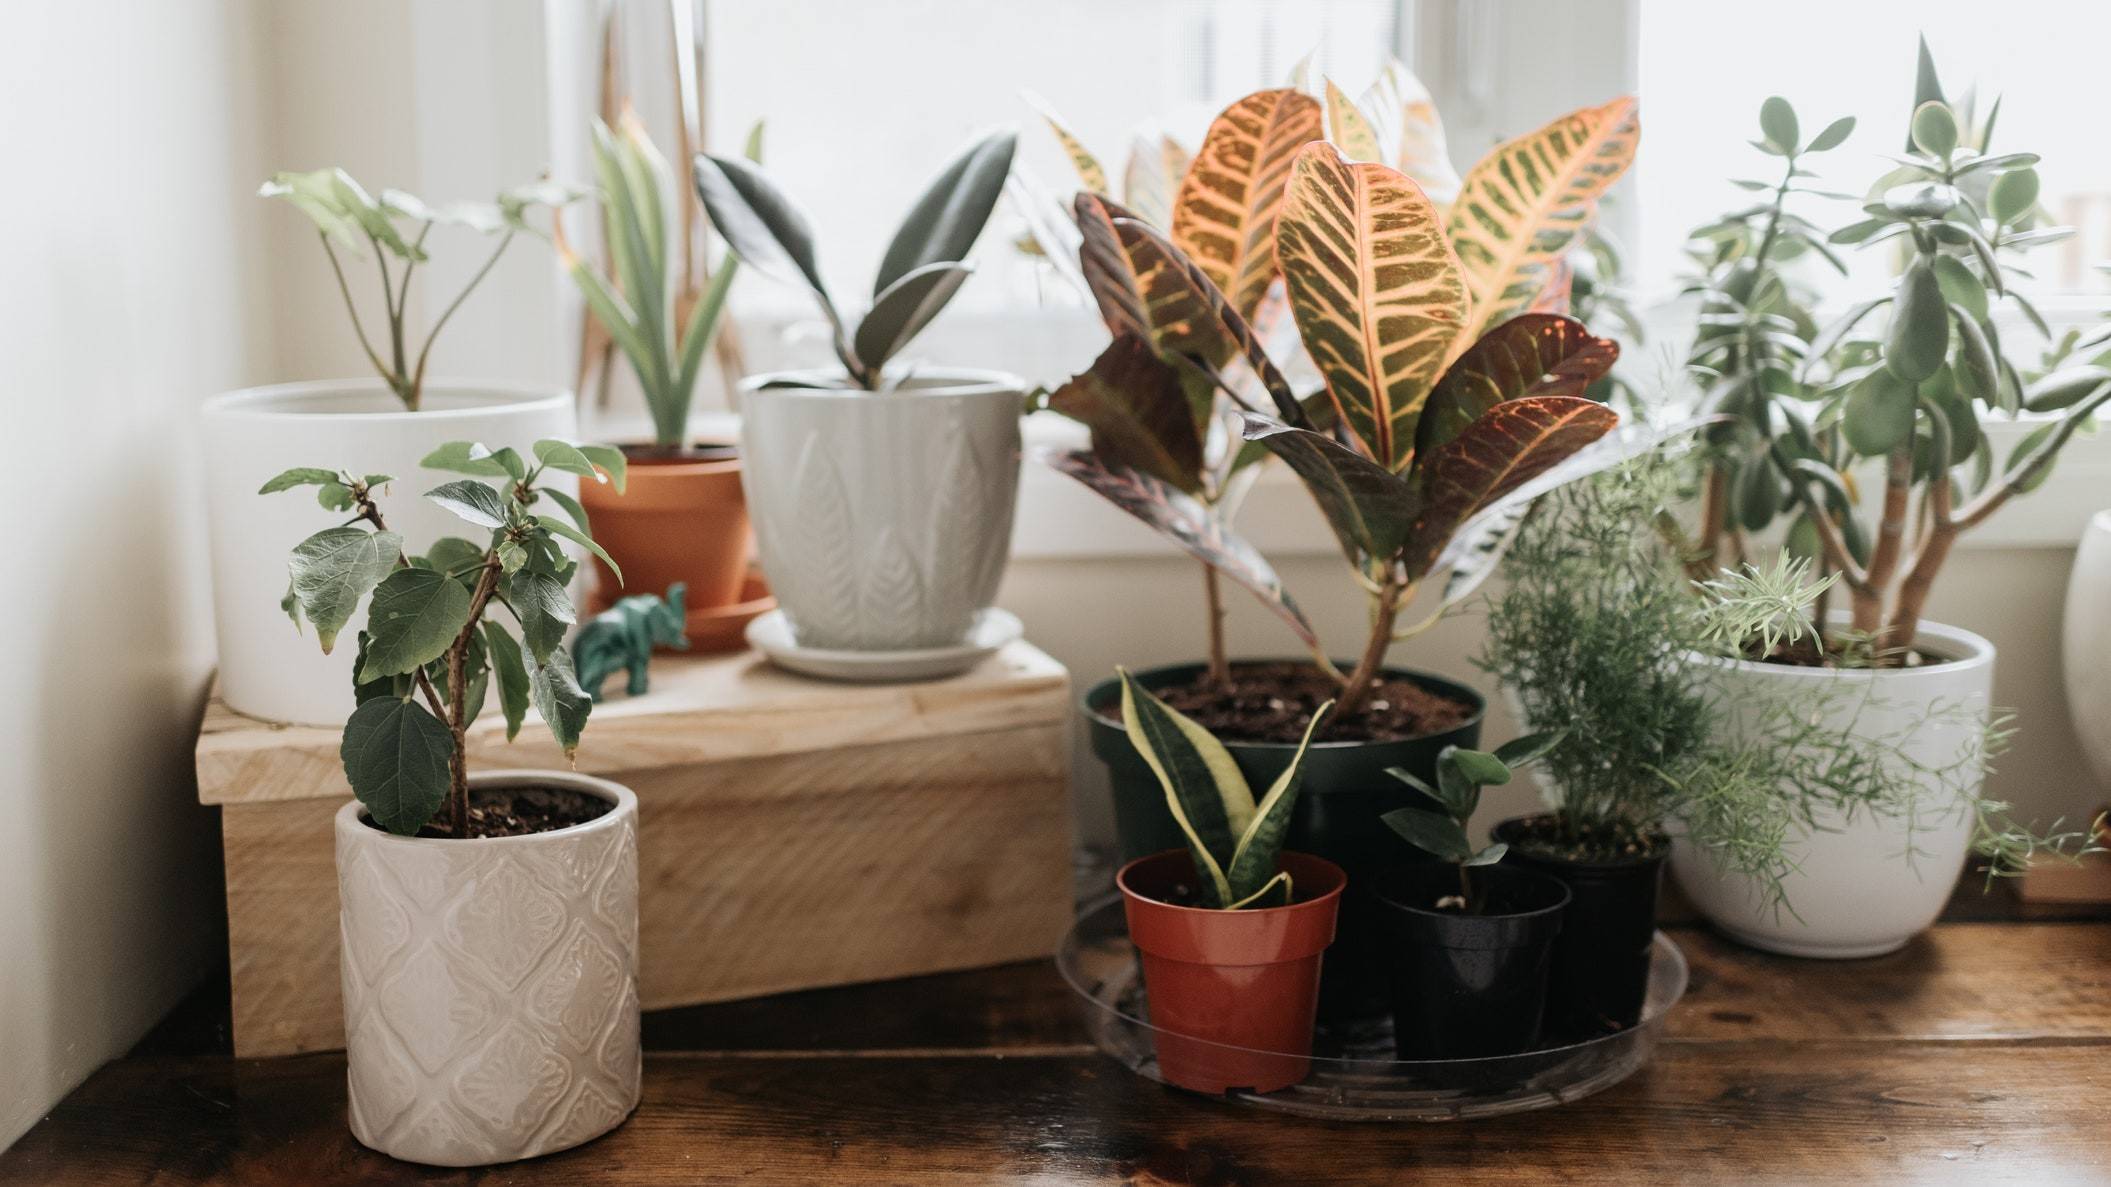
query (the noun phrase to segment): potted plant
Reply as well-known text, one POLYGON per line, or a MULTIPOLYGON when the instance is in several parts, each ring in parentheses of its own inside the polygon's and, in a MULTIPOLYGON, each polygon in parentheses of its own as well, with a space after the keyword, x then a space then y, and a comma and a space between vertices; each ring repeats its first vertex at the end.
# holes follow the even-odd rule
MULTIPOLYGON (((1381 164, 1345 161, 1333 145, 1309 140, 1289 150, 1280 210, 1254 215, 1272 222, 1290 309, 1325 381, 1323 418, 1290 390, 1237 306, 1178 242, 1130 219, 1109 219, 1117 254, 1101 249, 1088 227, 1083 259, 1117 339, 1090 369, 1047 398, 1092 428, 1093 446, 1051 460, 1261 599, 1305 642, 1310 660, 1180 665, 1138 673, 1139 682, 1221 735, 1250 780, 1272 779, 1291 755, 1295 728, 1322 699, 1338 708, 1314 745, 1291 843, 1344 865, 1353 880, 1340 945, 1330 958, 1329 991, 1376 1006, 1373 938, 1355 886, 1390 862, 1378 816, 1401 802, 1382 772, 1398 766, 1430 778, 1444 745, 1473 745, 1484 703, 1465 684, 1385 665, 1390 645, 1429 625, 1483 576, 1499 553, 1516 505, 1588 467, 1556 468, 1612 428, 1617 415, 1579 394, 1610 367, 1618 348, 1562 315, 1528 311, 1545 295, 1584 209, 1623 169, 1635 139, 1633 104, 1627 100, 1579 113, 1503 148, 1475 168, 1448 224, 1411 179, 1381 164), (1208 415, 1240 426, 1247 446, 1281 456, 1312 492, 1372 604, 1371 631, 1351 661, 1332 660, 1259 552, 1231 532, 1222 501, 1187 493, 1186 449, 1194 430, 1192 374, 1200 371, 1233 403, 1208 415), (1403 625, 1402 614, 1434 575, 1452 575, 1429 612, 1403 625), (1517 159, 1538 160, 1529 194, 1507 192, 1517 159)), ((1171 826, 1140 763, 1116 744, 1109 686, 1099 686, 1084 701, 1095 750, 1108 764, 1125 858, 1164 846, 1171 826)), ((1213 148, 1206 142, 1197 162, 1267 159, 1270 147, 1213 148)), ((1222 120, 1212 139, 1250 135, 1251 119, 1222 120)), ((1229 236, 1196 234, 1198 248, 1229 236)))
POLYGON ((370 599, 356 648, 355 708, 344 724, 343 765, 355 797, 335 817, 351 1130, 363 1144, 407 1161, 453 1166, 492 1164, 566 1149, 614 1128, 637 1106, 640 1078, 637 919, 636 797, 624 786, 564 770, 470 772, 465 733, 494 693, 511 740, 532 705, 568 757, 592 709, 561 641, 575 614, 565 588, 578 566, 561 549, 566 541, 600 554, 565 498, 550 499, 566 516, 542 514, 552 475, 621 480, 622 454, 545 438, 530 453, 458 442, 433 450, 422 467, 471 475, 429 490, 427 502, 489 535, 482 543, 449 535, 413 557, 377 502, 386 476, 317 468, 290 469, 264 485, 265 494, 317 487, 350 518, 314 534, 292 551, 290 613, 307 620, 327 647, 370 599))
POLYGON ((917 200, 886 249, 867 312, 852 325, 823 284, 808 223, 788 197, 752 162, 702 155, 695 161, 695 182, 704 207, 734 253, 757 272, 808 289, 828 323, 840 370, 752 376, 741 387, 743 477, 762 563, 798 647, 861 653, 960 647, 993 601, 1008 556, 1024 396, 1018 378, 998 373, 891 363, 949 301, 973 270, 966 257, 989 218, 1009 172, 1016 136, 1002 131, 975 143, 947 167, 917 200))
MULTIPOLYGON (((616 130, 595 122, 593 156, 614 276, 608 276, 571 250, 560 221, 555 226, 555 248, 594 316, 629 363, 651 417, 652 441, 621 445, 630 467, 627 487, 587 483, 579 494, 602 545, 627 569, 635 586, 657 592, 681 583, 688 592, 687 632, 709 634, 732 606, 745 601, 750 533, 737 452, 732 442, 697 442, 689 429, 689 415, 707 352, 717 331, 739 261, 728 252, 700 293, 678 292, 676 272, 682 244, 671 234, 663 197, 670 191, 670 169, 635 116, 626 111, 616 130)), ((600 566, 591 608, 605 610, 616 599, 616 583, 606 566, 600 566)), ((748 136, 748 158, 759 158, 761 125, 748 136)))
MULTIPOLYGON (((340 169, 278 174, 261 193, 288 201, 315 224, 359 341, 377 377, 279 385, 229 393, 206 402, 202 417, 221 695, 232 708, 255 717, 320 725, 338 722, 353 705, 346 689, 352 658, 347 652, 319 653, 287 628, 274 609, 284 590, 284 552, 306 535, 305 511, 289 501, 257 500, 252 493, 274 473, 269 459, 297 456, 366 466, 422 481, 421 460, 442 442, 466 437, 526 449, 533 440, 570 436, 575 416, 569 393, 493 383, 434 379, 427 374, 434 342, 522 229, 529 207, 566 201, 570 192, 543 182, 508 190, 491 205, 466 203, 436 208, 395 189, 374 197, 340 169), (461 229, 497 239, 474 276, 449 299, 419 343, 409 313, 411 283, 440 242, 461 229), (353 298, 354 276, 377 274, 380 280, 368 309, 381 308, 386 323, 368 326, 353 298)), ((449 531, 450 518, 435 507, 413 507, 396 517, 395 528, 417 555, 449 531)), ((342 486, 322 487, 325 506, 349 507, 342 486)))
POLYGON ((1515 739, 1492 753, 1448 746, 1439 757, 1435 786, 1402 769, 1388 772, 1418 792, 1435 811, 1405 806, 1384 814, 1384 823, 1417 850, 1438 860, 1395 864, 1374 893, 1395 940, 1388 950, 1388 977, 1398 1056, 1403 1059, 1463 1059, 1508 1054, 1532 1049, 1540 1042, 1552 948, 1571 894, 1561 881, 1512 866, 1499 866, 1508 846, 1498 842, 1476 849, 1465 832, 1484 786, 1507 784, 1517 769, 1535 760, 1559 740, 1558 735, 1536 734, 1515 739))
POLYGON ((1301 753, 1330 707, 1321 705, 1310 720, 1297 752, 1258 802, 1220 741, 1147 691, 1124 671, 1119 673, 1125 729, 1138 754, 1154 773, 1184 836, 1185 847, 1131 861, 1117 875, 1130 934, 1140 958, 1160 1072, 1169 1083, 1214 1095, 1237 1089, 1268 1093, 1295 1084, 1307 1075, 1320 980, 1321 954, 1333 939, 1338 901, 1347 879, 1339 867, 1318 857, 1281 850, 1299 789, 1301 753))
POLYGON ((1692 359, 1729 422, 1691 553, 1700 569, 1743 561, 1745 535, 1785 520, 1788 546, 1837 579, 1816 604, 1818 630, 1786 651, 1739 654, 1717 660, 1724 694, 1746 702, 1821 705, 1837 727, 1868 739, 1905 735, 1907 756, 1924 773, 1921 797, 1897 810, 1847 819, 1823 812, 1798 830, 1787 913, 1779 913, 1743 879, 1694 852, 1676 858, 1681 884, 1707 915, 1739 938, 1769 949, 1813 956, 1864 956, 1895 949, 1934 921, 1978 829, 1994 648, 1980 635, 1924 620, 1924 604, 1958 537, 2040 484, 2066 442, 2111 399, 2111 372, 2085 363, 2027 379, 1996 321, 2005 305, 2043 331, 2043 320, 2017 287, 2016 255, 2070 233, 2048 225, 2037 203, 2036 154, 1992 152, 1989 125, 1945 103, 1925 48, 1907 152, 1872 185, 1857 219, 1827 234, 1783 211, 1780 194, 1805 173, 1802 156, 1839 140, 1831 128, 1804 144, 1793 107, 1777 96, 1762 107, 1763 150, 1783 159, 1776 199, 1708 228, 1701 297, 1708 325, 1692 359), (1809 303, 1787 262, 1797 254, 1886 243, 1903 265, 1892 292, 1854 306, 1826 328, 1794 312, 1809 303), (1998 461, 1984 419, 2025 413, 2049 414, 1998 461), (1863 465, 1882 469, 1872 504, 1856 500, 1850 474, 1863 465))

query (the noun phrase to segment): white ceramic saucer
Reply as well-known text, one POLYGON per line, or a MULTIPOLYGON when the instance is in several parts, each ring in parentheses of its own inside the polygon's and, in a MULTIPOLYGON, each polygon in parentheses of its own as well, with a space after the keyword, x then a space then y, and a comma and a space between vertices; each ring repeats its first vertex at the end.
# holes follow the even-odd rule
POLYGON ((941 678, 965 672, 1006 645, 1022 637, 1024 627, 1014 614, 994 607, 978 613, 964 643, 941 648, 872 652, 801 647, 794 639, 783 610, 772 610, 750 621, 745 630, 747 642, 783 668, 806 675, 851 682, 893 682, 941 678))

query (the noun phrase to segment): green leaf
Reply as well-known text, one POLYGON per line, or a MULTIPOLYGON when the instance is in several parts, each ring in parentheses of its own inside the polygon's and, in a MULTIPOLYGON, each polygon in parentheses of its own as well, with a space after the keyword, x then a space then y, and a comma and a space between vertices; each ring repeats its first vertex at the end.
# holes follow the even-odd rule
POLYGON ((1996 222, 2005 225, 2012 225, 2020 221, 2032 211, 2036 204, 2040 189, 2039 177, 2035 169, 2021 168, 2002 173, 1993 183, 1988 194, 1989 209, 1996 222))
POLYGON ((1797 117, 1790 103, 1780 96, 1771 96, 1763 102, 1760 111, 1760 124, 1768 142, 1786 154, 1795 152, 1799 146, 1800 127, 1797 117))
POLYGON ((1463 775, 1477 786, 1499 786, 1509 783, 1512 777, 1510 769, 1497 755, 1473 749, 1457 748, 1450 750, 1450 763, 1463 775))
POLYGON ((1244 414, 1244 439, 1262 443, 1295 471, 1327 519, 1351 565, 1361 568, 1367 559, 1391 559, 1402 549, 1412 531, 1420 504, 1409 479, 1320 433, 1291 427, 1255 414, 1244 414))
POLYGON ((590 519, 585 509, 576 499, 562 491, 554 488, 540 488, 537 493, 552 500, 560 506, 582 532, 591 533, 590 519))
POLYGON ((818 270, 811 229, 805 217, 760 168, 745 160, 700 154, 694 161, 694 184, 713 226, 747 266, 782 282, 804 284, 815 296, 840 338, 841 321, 818 270))
POLYGON ((260 495, 280 492, 298 486, 338 483, 339 475, 331 470, 308 467, 298 467, 283 471, 265 483, 258 491, 260 495))
POLYGON ((2111 369, 2094 365, 2079 365, 2063 368, 2031 382, 2024 395, 2024 407, 2031 412, 2048 412, 2065 410, 2083 401, 2111 381, 2111 369))
POLYGON ((1954 317, 1958 343, 1956 376, 1959 388, 1963 393, 1992 405, 1997 401, 1999 393, 1999 376, 1998 365, 1992 346, 1978 322, 1967 308, 1953 304, 1951 311, 1954 317))
POLYGON ((875 373, 908 344, 947 304, 974 269, 965 263, 942 262, 926 265, 904 275, 880 293, 854 333, 853 352, 867 368, 875 373))
POLYGON ((320 506, 328 510, 343 512, 350 511, 356 503, 349 487, 338 481, 332 480, 319 484, 317 491, 317 501, 320 506))
POLYGON ((564 521, 545 515, 539 515, 534 518, 546 530, 583 546, 607 565, 620 584, 623 580, 621 569, 605 550, 588 535, 564 521))
POLYGON ((1959 134, 1955 116, 1946 104, 1938 100, 1931 100, 1920 105, 1914 112, 1911 123, 1911 138, 1919 149, 1931 156, 1945 160, 1951 157, 1957 147, 1959 134))
POLYGON ((569 653, 559 647, 540 658, 528 650, 521 653, 529 677, 531 696, 537 711, 568 758, 573 755, 592 707, 592 700, 579 685, 569 653))
POLYGON ((1915 386, 1886 368, 1875 368, 1849 390, 1844 406, 1841 425, 1848 443, 1857 453, 1866 456, 1882 456, 1910 439, 1913 431, 1916 396, 1915 386))
POLYGON ((337 637, 360 601, 391 573, 402 546, 401 536, 392 532, 366 530, 349 525, 318 532, 294 548, 289 564, 291 579, 290 596, 315 626, 324 653, 330 653, 337 637))
POLYGON ((1498 864, 1508 852, 1507 843, 1493 843, 1474 854, 1461 864, 1474 867, 1498 864))
POLYGON ((455 576, 472 589, 478 577, 476 570, 482 566, 486 557, 486 548, 460 537, 443 537, 432 544, 421 559, 432 569, 455 576))
POLYGON ((1934 257, 1933 267, 1944 298, 1950 303, 1963 307, 1975 320, 1983 322, 1988 318, 1989 306, 1985 285, 1960 258, 1946 254, 1934 257))
POLYGON ((1006 129, 983 138, 950 163, 920 196, 896 232, 885 253, 874 283, 874 294, 881 294, 911 273, 935 263, 949 263, 964 260, 992 214, 1010 170, 1016 144, 1016 133, 1006 129))
POLYGON ((507 513, 505 503, 497 491, 484 483, 468 480, 455 480, 425 493, 428 499, 466 521, 479 526, 495 529, 505 526, 507 513))
POLYGON ((1427 798, 1438 807, 1446 806, 1441 793, 1412 771, 1399 767, 1388 767, 1385 773, 1427 798))
POLYGON ((383 697, 361 703, 346 724, 340 754, 352 790, 377 823, 396 835, 415 835, 440 808, 449 790, 452 737, 448 727, 415 700, 383 697))
POLYGON ((1804 152, 1820 152, 1829 150, 1844 142, 1854 129, 1857 120, 1852 116, 1846 116, 1838 119, 1827 125, 1805 148, 1804 152))
POLYGON ((1493 755, 1513 771, 1539 760, 1552 751, 1565 738, 1565 731, 1555 730, 1538 732, 1520 736, 1497 747, 1493 755))
POLYGON ((531 654, 538 660, 543 660, 561 646, 567 628, 576 621, 576 611, 563 582, 548 573, 532 570, 515 573, 507 582, 507 600, 521 626, 524 639, 531 654))
POLYGON ((1401 808, 1384 813, 1380 819, 1394 832, 1417 848, 1442 860, 1453 862, 1466 862, 1474 855, 1463 826, 1448 816, 1413 808, 1401 808))
POLYGON ((1925 257, 1917 258, 1898 282, 1885 349, 1885 366, 1890 372, 1911 384, 1931 377, 1943 363, 1948 350, 1950 317, 1935 270, 1925 257))
POLYGON ((590 444, 578 444, 577 449, 592 462, 606 473, 613 488, 619 494, 625 492, 627 481, 627 459, 620 449, 606 445, 590 444))
POLYGON ((1239 838, 1224 874, 1235 899, 1245 899, 1256 895, 1274 879, 1282 844, 1290 829, 1295 802, 1301 787, 1304 760, 1313 737, 1334 704, 1331 700, 1318 707, 1306 727, 1296 753, 1254 809, 1253 817, 1239 838))
POLYGON ((1203 488, 1203 442, 1178 374, 1142 338, 1126 332, 1116 337, 1087 370, 1073 377, 1048 396, 1048 408, 1085 425, 1091 432, 1092 452, 1106 465, 1134 470, 1164 482, 1185 493, 1194 494, 1203 488))
POLYGON ((283 198, 311 220, 326 240, 360 256, 364 255, 359 225, 345 208, 333 185, 334 170, 324 169, 307 172, 282 172, 275 174, 259 188, 257 196, 283 198))
POLYGON ((523 479, 526 473, 525 467, 519 463, 518 456, 509 447, 495 453, 480 443, 462 442, 449 442, 437 448, 424 457, 420 464, 424 468, 484 477, 523 479))
POLYGON ((467 621, 472 601, 470 592, 459 582, 431 569, 405 568, 394 571, 375 589, 369 613, 370 651, 358 679, 363 682, 398 673, 410 673, 445 653, 467 621))
POLYGON ((497 677, 500 702, 506 725, 506 735, 509 742, 517 736, 531 697, 531 683, 523 653, 523 645, 517 641, 496 621, 487 621, 481 625, 491 666, 497 677))
POLYGON ((533 453, 545 466, 587 478, 597 483, 607 481, 593 462, 580 447, 572 443, 556 439, 545 439, 534 442, 533 453))
POLYGON ((1128 739, 1160 782, 1170 811, 1186 836, 1198 873, 1214 907, 1224 908, 1237 901, 1225 872, 1257 810, 1249 787, 1227 749, 1201 726, 1170 707, 1135 682, 1125 669, 1116 669, 1122 684, 1122 718, 1128 739))

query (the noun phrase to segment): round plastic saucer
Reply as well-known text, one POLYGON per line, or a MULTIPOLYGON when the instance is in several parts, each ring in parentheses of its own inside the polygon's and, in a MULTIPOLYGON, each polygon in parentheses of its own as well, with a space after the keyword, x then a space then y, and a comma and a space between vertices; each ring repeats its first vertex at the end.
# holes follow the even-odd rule
MULTIPOLYGON (((1681 950, 1661 932, 1656 935, 1644 1011, 1636 1026, 1599 1037, 1512 1055, 1469 1059, 1413 1061, 1393 1058, 1390 1021, 1350 1045, 1318 1035, 1303 1082, 1268 1094, 1234 1090, 1222 1098, 1258 1109, 1333 1120, 1386 1122, 1466 1120, 1553 1107, 1586 1097, 1621 1082, 1648 1062, 1661 1035, 1665 1017, 1686 991, 1689 967, 1681 950)), ((1059 970, 1073 990, 1094 1045, 1140 1075, 1162 1082, 1147 999, 1119 897, 1088 907, 1066 937, 1057 959, 1059 970)), ((1182 1044, 1202 1041, 1181 1036, 1182 1044)))
POLYGON ((754 619, 744 630, 747 642, 783 668, 806 675, 849 682, 895 682, 933 679, 964 673, 1023 635, 1023 626, 1015 614, 992 607, 978 613, 963 643, 949 647, 890 651, 859 651, 801 647, 794 638, 783 610, 772 610, 754 619))

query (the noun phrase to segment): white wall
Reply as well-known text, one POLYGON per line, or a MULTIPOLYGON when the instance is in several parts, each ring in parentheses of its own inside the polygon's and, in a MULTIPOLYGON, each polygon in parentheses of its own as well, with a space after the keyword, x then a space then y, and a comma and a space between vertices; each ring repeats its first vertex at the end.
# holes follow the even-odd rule
POLYGON ((9 580, 0 585, 0 651, 10 662, 0 700, 0 1072, 0 1148, 8 1144, 56 1098, 149 1027, 214 958, 218 855, 213 816, 194 801, 189 752, 213 658, 192 410, 206 394, 260 378, 269 355, 268 325, 253 295, 264 277, 263 245, 251 224, 260 169, 256 6, 246 0, 73 1, 11 6, 0 48, 0 142, 8 155, 0 221, 8 230, 7 282, 0 290, 0 439, 7 443, 9 580))

